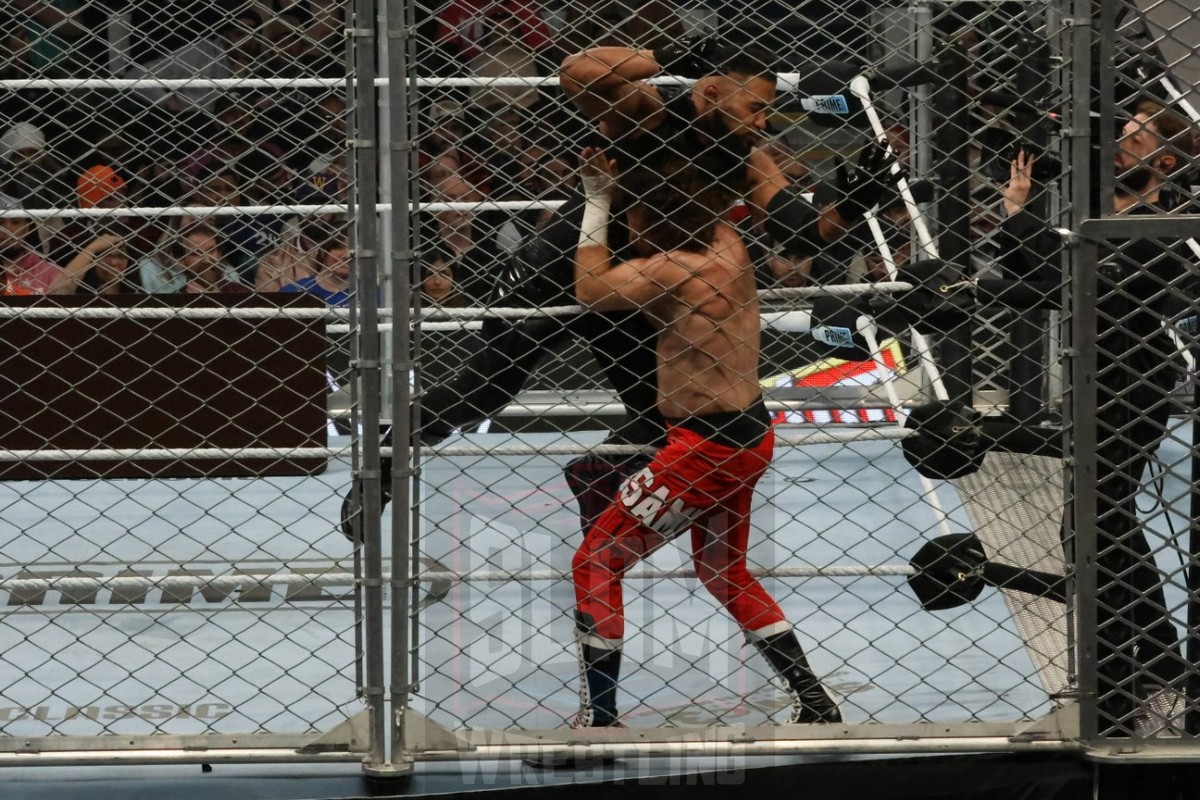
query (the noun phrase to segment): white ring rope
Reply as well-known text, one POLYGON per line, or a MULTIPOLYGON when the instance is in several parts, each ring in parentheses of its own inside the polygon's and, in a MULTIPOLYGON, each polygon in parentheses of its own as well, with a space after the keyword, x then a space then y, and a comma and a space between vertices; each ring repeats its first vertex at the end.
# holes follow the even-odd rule
MULTIPOLYGON (((151 588, 167 591, 183 589, 211 589, 227 592, 240 589, 276 586, 305 586, 328 587, 359 585, 360 581, 352 572, 341 569, 331 569, 327 572, 311 573, 278 572, 268 573, 231 573, 220 575, 164 575, 112 576, 62 575, 0 579, 0 590, 12 593, 33 593, 49 591, 75 592, 97 590, 120 592, 151 588)), ((480 570, 463 573, 446 570, 427 570, 407 580, 411 583, 456 582, 526 582, 569 579, 571 572, 551 569, 514 570, 480 570)), ((898 565, 754 568, 749 572, 757 577, 788 578, 837 577, 905 577, 918 573, 911 565, 898 565)), ((642 567, 627 572, 623 578, 635 580, 692 579, 699 577, 693 568, 665 569, 642 567)), ((381 580, 391 582, 393 573, 383 572, 381 580)))
POLYGON ((265 447, 231 448, 204 447, 194 448, 139 448, 0 450, 0 462, 58 462, 65 461, 78 462, 124 460, 215 460, 238 459, 325 458, 351 455, 351 446, 336 447, 312 447, 278 448, 265 447))
MULTIPOLYGON (((542 455, 565 456, 589 453, 597 455, 629 455, 655 452, 656 447, 641 445, 602 444, 589 446, 585 445, 564 444, 543 446, 517 445, 505 445, 488 448, 475 446, 441 445, 423 449, 422 454, 428 457, 474 457, 490 455, 507 456, 525 456, 542 455)), ((796 434, 776 433, 776 444, 796 447, 823 444, 845 444, 862 442, 899 440, 913 434, 911 430, 893 427, 859 427, 848 425, 839 425, 828 430, 812 431, 796 434)), ((380 453, 391 456, 392 448, 382 448, 380 453)))
MULTIPOLYGON (((0 218, 16 218, 39 219, 182 216, 206 217, 211 216, 260 215, 293 216, 346 213, 363 210, 363 206, 352 207, 347 204, 330 203, 326 204, 306 204, 187 206, 145 206, 81 209, 46 209, 0 210, 0 218)), ((544 209, 554 210, 565 204, 567 200, 528 200, 484 201, 438 201, 409 203, 408 208, 414 212, 471 211, 518 211, 544 209)), ((371 207, 378 213, 392 212, 394 205, 387 202, 378 202, 371 207)))
MULTIPOLYGON (((25 89, 62 89, 67 91, 93 89, 123 90, 148 88, 169 90, 192 89, 273 89, 313 88, 342 89, 348 85, 356 86, 358 82, 352 75, 333 78, 300 77, 294 78, 189 78, 170 79, 147 76, 135 78, 68 78, 8 79, 0 80, 0 89, 20 90, 25 89)), ((434 88, 513 87, 557 87, 560 82, 558 77, 516 76, 489 77, 475 76, 458 77, 418 77, 404 80, 405 85, 434 88)), ((784 92, 798 90, 801 73, 778 73, 777 86, 784 92)), ((694 79, 675 76, 660 75, 650 78, 648 82, 657 85, 689 85, 695 83, 694 79)), ((379 77, 372 80, 375 87, 386 87, 390 85, 390 78, 379 77)))
POLYGON ((0 306, 0 318, 57 319, 116 319, 120 318, 143 319, 166 319, 179 318, 202 319, 268 319, 277 318, 322 319, 330 317, 336 310, 321 308, 288 308, 253 306, 247 307, 128 307, 76 307, 0 306))
MULTIPOLYGON (((219 308, 101 307, 78 308, 27 306, 0 306, 0 318, 75 318, 98 319, 131 318, 163 319, 176 317, 208 319, 229 318, 310 318, 343 317, 349 314, 348 309, 290 308, 242 306, 219 308)), ((418 319, 422 321, 477 320, 488 318, 513 319, 574 315, 584 313, 588 310, 578 305, 563 306, 496 308, 477 307, 456 309, 452 308, 423 309, 418 319)), ((847 284, 786 289, 761 290, 758 294, 763 301, 808 299, 819 296, 852 296, 909 290, 914 286, 908 282, 892 281, 876 283, 847 284)), ((380 315, 394 314, 391 309, 378 309, 380 315)))
MULTIPOLYGON (((822 567, 793 567, 753 568, 748 571, 757 577, 792 578, 827 577, 904 576, 916 575, 917 571, 911 565, 835 566, 822 567)), ((480 570, 467 573, 458 573, 451 571, 427 571, 419 573, 417 580, 481 582, 557 580, 569 578, 571 573, 552 569, 532 570, 517 571, 495 570, 480 570)), ((687 568, 665 569, 644 567, 634 569, 622 575, 623 579, 652 580, 676 578, 698 578, 696 570, 687 568)))
MULTIPOLYGON (((327 458, 349 455, 353 450, 350 446, 337 447, 257 448, 152 448, 0 450, 0 462, 38 462, 136 460, 219 460, 236 459, 327 458)), ((588 454, 609 455, 624 455, 654 451, 653 447, 630 445, 604 445, 566 444, 553 446, 509 445, 491 447, 443 445, 423 448, 422 453, 427 456, 450 457, 477 456, 559 456, 588 454)), ((908 429, 841 426, 827 431, 812 431, 799 435, 777 434, 776 443, 793 446, 900 439, 912 433, 908 429)), ((393 448, 380 448, 382 457, 393 457, 393 448)))

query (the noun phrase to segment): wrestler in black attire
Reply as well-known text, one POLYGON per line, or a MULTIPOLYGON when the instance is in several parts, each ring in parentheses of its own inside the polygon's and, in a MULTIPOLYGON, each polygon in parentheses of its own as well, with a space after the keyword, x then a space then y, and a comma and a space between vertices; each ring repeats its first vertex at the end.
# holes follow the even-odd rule
MULTIPOLYGON (((664 436, 664 423, 657 409, 655 331, 641 313, 583 313, 567 317, 534 317, 518 320, 485 319, 482 334, 486 345, 450 381, 427 390, 421 400, 420 438, 427 444, 439 442, 455 430, 491 417, 509 404, 544 357, 567 336, 582 336, 626 409, 626 419, 612 431, 605 443, 642 445, 651 450, 664 436)), ((603 145, 619 165, 622 186, 630 196, 636 196, 637 171, 659 169, 665 159, 683 156, 705 163, 714 180, 737 190, 747 189, 751 141, 731 131, 718 113, 700 119, 689 88, 657 87, 666 112, 653 128, 640 127, 603 145)), ((573 289, 573 258, 582 219, 583 195, 577 191, 532 239, 520 247, 498 275, 489 302, 490 307, 537 307, 575 304, 573 289)), ((585 455, 571 462, 564 471, 578 501, 585 530, 605 507, 632 466, 643 463, 647 455, 612 457, 585 455)), ((767 231, 787 253, 806 256, 823 246, 822 214, 791 187, 778 191, 766 206, 767 231)), ((869 144, 853 173, 838 172, 835 209, 845 220, 858 216, 880 196, 880 183, 890 167, 883 149, 869 144)), ((705 45, 698 50, 658 55, 658 62, 692 78, 715 73, 716 51, 705 45)), ((618 258, 628 243, 623 225, 610 225, 610 239, 618 258)), ((342 528, 347 537, 353 538, 352 490, 343 505, 342 528)), ((390 500, 390 459, 384 459, 383 502, 390 500)), ((613 220, 623 219, 623 208, 616 208, 613 220)))

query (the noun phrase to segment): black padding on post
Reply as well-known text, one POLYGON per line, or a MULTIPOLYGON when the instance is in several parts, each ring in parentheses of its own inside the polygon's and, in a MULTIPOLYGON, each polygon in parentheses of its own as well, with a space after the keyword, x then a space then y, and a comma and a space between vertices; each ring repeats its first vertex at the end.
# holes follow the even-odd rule
POLYGON ((1066 604, 1066 581, 1064 576, 988 561, 981 541, 973 534, 951 534, 937 537, 925 543, 911 559, 910 564, 916 573, 906 578, 910 588, 925 610, 943 610, 967 604, 977 598, 985 585, 1023 592, 1066 604))
POLYGON ((865 312, 857 307, 854 300, 835 296, 816 296, 813 301, 810 334, 814 340, 830 347, 829 356, 853 361, 868 361, 872 356, 866 341, 857 330, 857 320, 865 312))
POLYGON ((925 543, 912 558, 910 564, 916 572, 907 578, 908 585, 924 609, 932 611, 952 608, 972 602, 980 595, 984 586, 982 571, 987 561, 982 542, 973 534, 952 534, 937 537, 925 543))
POLYGON ((1063 430, 1058 427, 1044 427, 1018 423, 1009 419, 984 417, 982 421, 983 447, 988 450, 1058 458, 1063 458, 1063 430))
POLYGON ((1061 285, 1052 282, 996 279, 979 279, 975 285, 975 300, 980 306, 997 305, 1018 310, 1038 309, 1042 308, 1057 309, 1061 308, 1061 285))
POLYGON ((956 270, 941 260, 927 259, 906 264, 898 270, 897 280, 913 284, 914 288, 893 294, 868 296, 866 303, 866 313, 870 313, 880 326, 893 333, 912 327, 922 330, 942 332, 969 321, 974 311, 974 299, 967 285, 959 283, 956 270))
POLYGON ((986 453, 981 423, 982 415, 971 407, 948 401, 936 401, 912 408, 906 424, 914 433, 901 440, 902 449, 906 459, 920 474, 930 478, 954 479, 978 472, 986 453))

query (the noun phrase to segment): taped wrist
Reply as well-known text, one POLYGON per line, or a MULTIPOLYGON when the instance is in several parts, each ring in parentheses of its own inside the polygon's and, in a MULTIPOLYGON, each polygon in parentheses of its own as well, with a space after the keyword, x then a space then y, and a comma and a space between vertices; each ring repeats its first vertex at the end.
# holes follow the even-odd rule
POLYGON ((611 201, 607 194, 594 194, 589 192, 586 199, 578 244, 579 247, 590 245, 608 246, 607 231, 610 213, 611 201))

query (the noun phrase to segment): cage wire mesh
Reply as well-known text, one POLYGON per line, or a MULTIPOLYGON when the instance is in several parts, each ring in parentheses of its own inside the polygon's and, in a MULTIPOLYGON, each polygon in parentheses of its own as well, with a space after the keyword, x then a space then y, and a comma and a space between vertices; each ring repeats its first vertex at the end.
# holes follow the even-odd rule
MULTIPOLYGON (((1019 149, 1036 153, 1038 192, 1025 199, 1045 227, 1069 214, 1061 127, 1070 110, 1071 48, 1056 7, 1026 4, 854 7, 806 12, 781 4, 687 8, 625 3, 544 9, 514 3, 457 3, 428 9, 417 75, 466 78, 452 90, 429 86, 416 100, 426 135, 420 138, 419 169, 425 201, 542 199, 564 203, 559 212, 431 211, 420 227, 433 281, 444 262, 454 264, 457 293, 425 297, 441 305, 558 306, 575 299, 552 274, 572 274, 582 193, 573 165, 584 146, 603 142, 618 161, 624 195, 614 200, 613 253, 643 256, 659 176, 713 142, 746 141, 779 168, 779 185, 825 209, 843 199, 838 170, 875 140, 888 143, 910 184, 905 192, 886 180, 871 220, 849 219, 842 230, 804 242, 771 228, 772 199, 739 173, 732 223, 745 242, 762 309, 761 359, 756 374, 782 443, 758 487, 748 545, 723 540, 742 595, 759 591, 740 575, 742 548, 783 610, 779 628, 794 626, 812 671, 788 688, 811 691, 819 676, 847 722, 1014 721, 1045 715, 1067 682, 1066 605, 1007 591, 940 617, 923 610, 904 584, 909 558, 929 538, 977 531, 988 556, 1062 576, 1060 463, 1017 454, 988 482, 1003 488, 981 500, 982 488, 923 480, 884 437, 921 404, 939 397, 948 409, 979 405, 1004 424, 1062 424, 1046 347, 1057 319, 1041 296, 1022 305, 971 299, 971 317, 881 326, 876 359, 867 346, 841 349, 814 341, 808 327, 842 325, 848 342, 864 300, 831 299, 837 286, 863 295, 940 257, 950 268, 935 280, 960 285, 1030 278, 1000 258, 1014 247, 1000 211, 1019 149), (845 431, 845 441, 790 449, 809 429, 845 431), (1013 504, 1036 487, 1048 488, 1020 521, 1011 520, 1013 504), (762 101, 751 78, 771 69, 779 91, 762 101), (637 84, 652 100, 625 103, 617 90, 637 84), (489 284, 498 251, 509 259, 497 286, 489 284)), ((617 713, 630 727, 785 723, 794 703, 752 641, 762 639, 719 576, 707 579, 702 532, 665 544, 643 563, 632 557, 609 568, 625 576, 625 625, 578 619, 593 608, 586 550, 624 545, 593 518, 605 505, 589 495, 581 519, 570 499, 627 462, 545 454, 552 442, 662 444, 636 424, 653 415, 612 371, 633 369, 633 348, 649 344, 656 331, 641 334, 613 366, 599 327, 529 320, 519 344, 484 337, 445 378, 446 360, 427 352, 420 437, 425 441, 419 550, 439 566, 425 574, 458 580, 443 598, 416 611, 420 686, 413 707, 450 728, 558 728, 587 721, 604 674, 576 650, 576 640, 621 660, 617 713)), ((626 519, 642 497, 636 481, 624 484, 626 519)), ((1034 287, 1058 304, 1062 278, 1034 287)))
MULTIPOLYGON (((391 658, 392 703, 459 737, 549 729, 589 742, 586 728, 620 722, 606 743, 710 726, 754 726, 757 741, 907 734, 916 742, 948 729, 965 744, 1039 728, 1057 710, 1099 712, 1086 737, 1138 736, 1150 747, 1185 732, 1187 560, 1175 537, 1188 515, 1191 398, 1172 363, 1190 348, 1189 243, 1175 230, 1149 243, 1121 233, 1101 255, 1094 311, 1070 283, 1088 265, 1065 232, 1092 216, 1188 211, 1196 125, 1186 91, 1195 53, 1190 9, 1180 2, 1076 8, 1066 3, 705 4, 456 0, 442 4, 311 1, 107 6, 66 2, 6 10, 0 150, 3 179, 3 571, 5 651, 0 655, 0 751, 114 733, 140 745, 163 733, 299 747, 382 700, 384 652, 391 658), (602 229, 610 263, 687 264, 688 280, 647 289, 574 280, 602 229), (581 181, 580 152, 591 145, 617 161, 607 225, 580 237, 584 207, 604 192, 581 181), (1081 417, 1070 390, 1080 363, 1061 359, 1093 315, 1099 327, 1095 415, 1081 417), (1075 598, 1075 564, 1094 552, 1098 564, 1095 597, 1075 598), (1065 455, 1112 477, 1092 485, 1063 465, 1065 455), (1079 662, 1075 640, 1100 650, 1098 667, 1079 662), (713 309, 681 289, 702 276, 713 309), (1134 506, 1158 483, 1159 512, 1134 506), (383 602, 395 617, 390 637, 380 637, 383 602)), ((419 757, 447 740, 401 728, 391 758, 419 757)), ((384 755, 378 728, 318 750, 384 755)), ((1065 745, 1081 736, 1069 712, 1045 728, 1065 745)))
POLYGON ((1 750, 58 749, 103 735, 124 734, 119 747, 138 749, 163 736, 195 736, 209 746, 298 746, 361 710, 356 562, 337 524, 347 475, 350 340, 349 230, 344 208, 354 187, 348 168, 346 10, 343 3, 103 4, 6 4, 0 113, 4 267, 3 362, 3 656, 0 660, 1 750))

